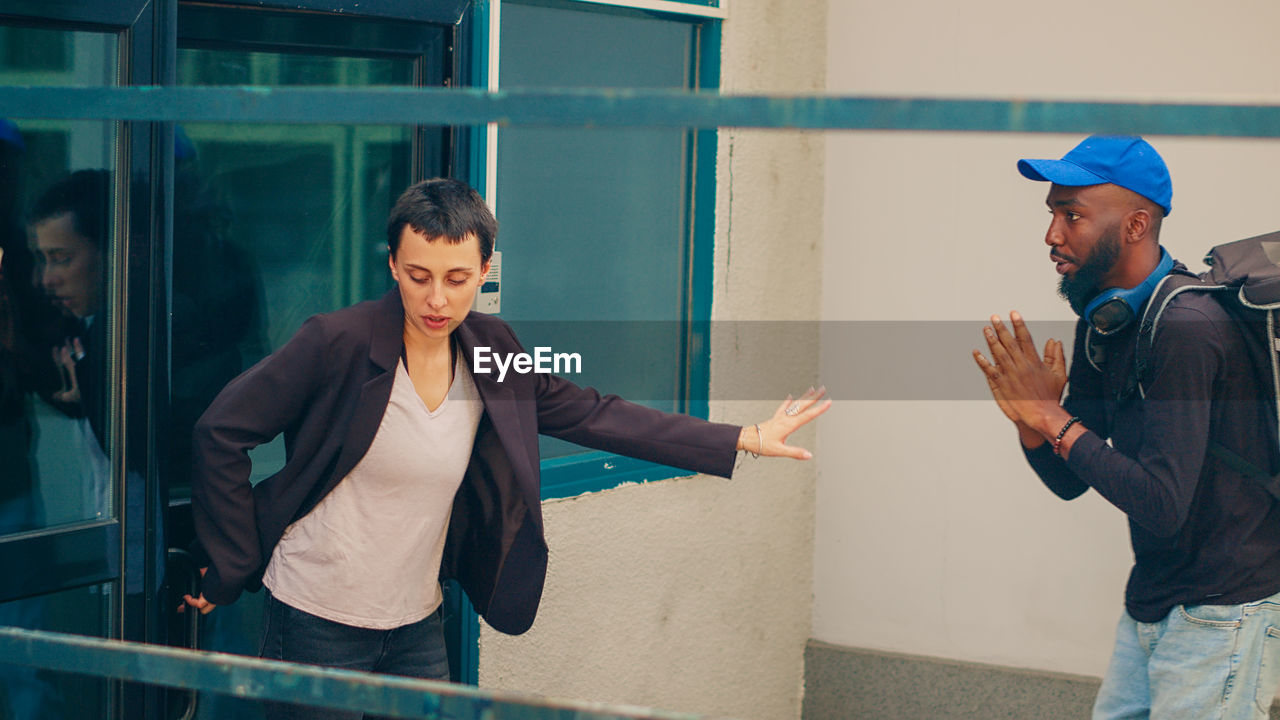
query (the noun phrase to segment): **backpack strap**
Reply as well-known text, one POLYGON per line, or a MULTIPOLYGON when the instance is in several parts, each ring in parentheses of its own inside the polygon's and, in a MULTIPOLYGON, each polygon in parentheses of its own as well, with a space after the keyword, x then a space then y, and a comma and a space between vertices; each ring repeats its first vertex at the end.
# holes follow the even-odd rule
POLYGON ((1268 492, 1273 498, 1280 499, 1280 475, 1272 476, 1230 449, 1218 442, 1214 441, 1209 444, 1208 451, 1229 467, 1252 480, 1268 492))
POLYGON ((1157 285, 1143 311, 1138 328, 1134 358, 1134 369, 1125 387, 1121 392, 1121 397, 1130 397, 1135 391, 1140 398, 1145 398, 1145 387, 1150 379, 1151 367, 1151 356, 1156 328, 1160 319, 1169 303, 1177 294, 1188 289, 1202 287, 1204 284, 1199 277, 1185 272, 1180 269, 1175 269, 1163 278, 1157 285))
POLYGON ((1135 369, 1133 376, 1139 396, 1145 399, 1145 386, 1150 381, 1151 365, 1151 355, 1158 323, 1168 305, 1178 294, 1188 291, 1223 292, 1235 290, 1230 286, 1207 283, 1200 277, 1180 268, 1172 272, 1160 281, 1153 293, 1145 309, 1138 329, 1135 356, 1135 369))

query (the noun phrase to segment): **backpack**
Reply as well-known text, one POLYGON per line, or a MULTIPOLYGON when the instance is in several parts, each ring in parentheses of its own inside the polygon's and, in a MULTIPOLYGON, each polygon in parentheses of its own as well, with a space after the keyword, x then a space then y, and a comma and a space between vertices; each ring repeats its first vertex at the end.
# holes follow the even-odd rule
POLYGON ((1274 471, 1275 458, 1280 457, 1280 342, 1276 339, 1280 326, 1280 231, 1216 246, 1211 249, 1203 260, 1210 268, 1199 275, 1176 271, 1166 276, 1155 289, 1139 324, 1134 373, 1140 395, 1150 372, 1150 356, 1156 328, 1163 312, 1173 298, 1181 292, 1211 292, 1240 329, 1248 355, 1245 361, 1258 376, 1267 380, 1271 408, 1269 440, 1264 467, 1215 442, 1210 442, 1209 451, 1228 466, 1258 483, 1275 498, 1280 499, 1280 475, 1274 471))

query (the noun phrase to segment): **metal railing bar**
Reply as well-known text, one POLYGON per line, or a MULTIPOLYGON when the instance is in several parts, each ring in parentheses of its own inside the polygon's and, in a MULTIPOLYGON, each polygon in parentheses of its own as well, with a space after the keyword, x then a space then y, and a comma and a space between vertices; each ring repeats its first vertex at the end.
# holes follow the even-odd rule
POLYGON ((451 720, 698 720, 701 716, 476 688, 470 686, 265 660, 242 656, 0 626, 0 656, 5 663, 135 682, 231 695, 242 698, 268 700, 350 710, 399 718, 447 718, 451 720))
POLYGON ((1167 135, 1280 138, 1280 104, 1236 104, 895 97, 722 95, 717 92, 621 89, 508 90, 490 91, 467 88, 413 88, 117 87, 109 88, 0 86, 0 117, 23 118, 240 123, 477 125, 481 124, 596 127, 763 128, 813 130, 881 130, 1050 133, 1134 133, 1167 135))

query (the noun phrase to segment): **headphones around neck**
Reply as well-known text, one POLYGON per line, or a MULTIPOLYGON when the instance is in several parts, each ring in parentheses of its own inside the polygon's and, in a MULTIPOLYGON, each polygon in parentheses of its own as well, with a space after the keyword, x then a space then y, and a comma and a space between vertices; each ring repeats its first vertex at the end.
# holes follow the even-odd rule
POLYGON ((1134 288, 1114 288, 1103 291, 1086 306, 1083 316, 1092 328, 1099 334, 1105 336, 1113 334, 1124 328, 1134 320, 1159 283, 1174 268, 1174 261, 1167 251, 1161 247, 1161 260, 1144 281, 1134 288))

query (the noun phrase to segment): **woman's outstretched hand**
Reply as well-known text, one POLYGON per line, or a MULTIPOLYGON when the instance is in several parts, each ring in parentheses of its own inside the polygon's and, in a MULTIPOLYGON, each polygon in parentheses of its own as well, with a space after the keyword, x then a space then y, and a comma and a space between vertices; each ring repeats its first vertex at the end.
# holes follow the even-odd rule
POLYGON ((743 427, 740 433, 737 449, 747 451, 757 456, 788 457, 800 460, 812 459, 812 453, 806 449, 785 444, 791 434, 829 409, 832 403, 830 399, 823 400, 825 388, 811 388, 799 398, 788 396, 769 419, 753 425, 743 427))

